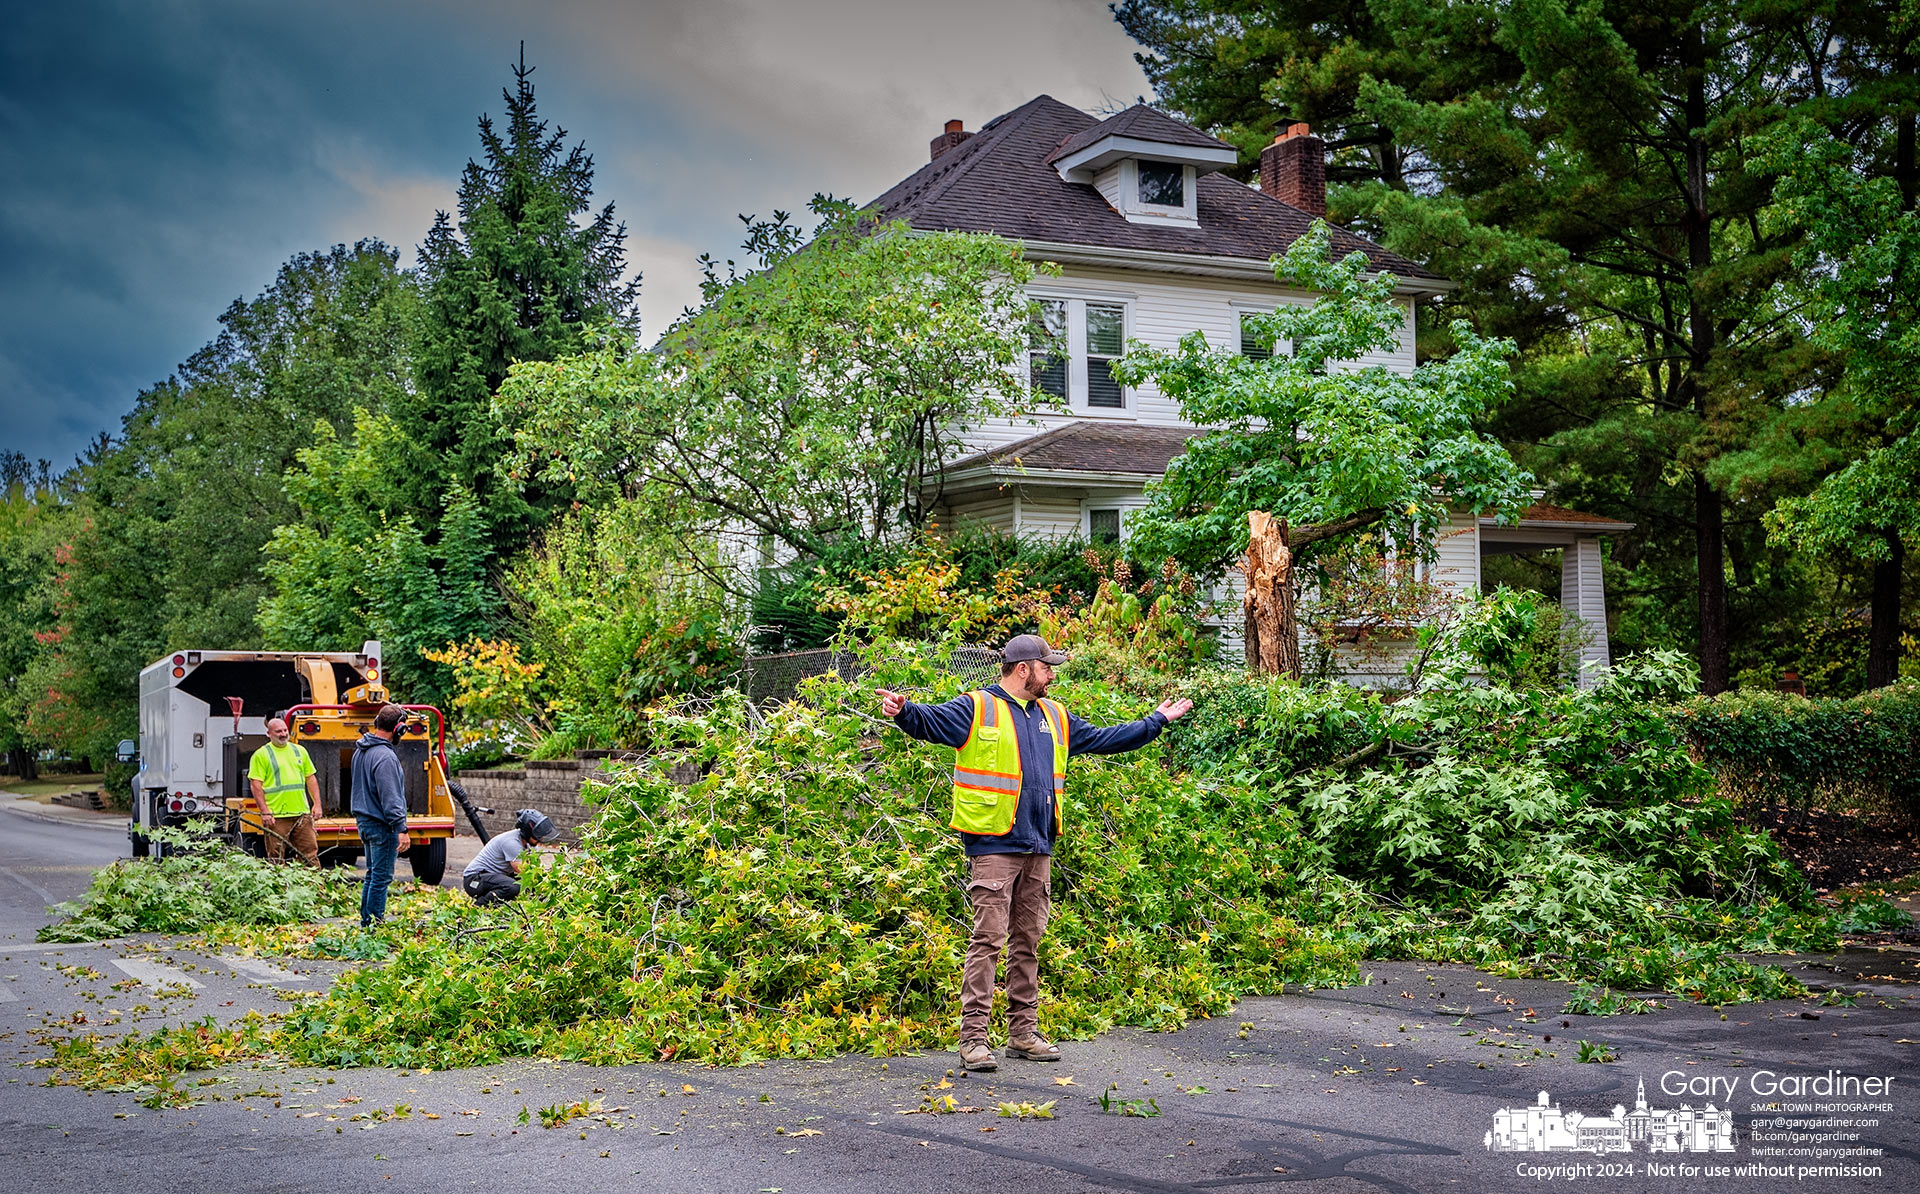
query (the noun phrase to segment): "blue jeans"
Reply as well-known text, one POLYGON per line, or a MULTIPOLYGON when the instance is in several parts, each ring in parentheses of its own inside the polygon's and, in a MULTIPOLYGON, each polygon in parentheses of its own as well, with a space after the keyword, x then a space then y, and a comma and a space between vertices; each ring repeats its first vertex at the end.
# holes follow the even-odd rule
POLYGON ((367 872, 364 880, 360 911, 362 928, 384 918, 389 888, 392 882, 397 858, 398 831, 384 821, 363 815, 356 817, 359 834, 365 852, 367 872))

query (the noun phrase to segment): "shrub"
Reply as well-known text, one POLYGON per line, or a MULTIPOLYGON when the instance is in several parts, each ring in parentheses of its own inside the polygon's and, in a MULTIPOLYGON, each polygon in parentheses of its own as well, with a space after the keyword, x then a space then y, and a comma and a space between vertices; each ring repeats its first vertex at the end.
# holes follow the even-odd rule
POLYGON ((1672 720, 1697 759, 1715 775, 1724 790, 1745 799, 1790 805, 1851 804, 1885 815, 1920 817, 1920 770, 1913 762, 1920 754, 1920 682, 1903 682, 1847 699, 1813 699, 1773 692, 1738 692, 1686 700, 1675 709, 1672 720))
POLYGON ((738 667, 740 626, 725 594, 700 567, 702 557, 649 522, 649 509, 636 502, 617 502, 607 508, 580 510, 548 533, 539 547, 517 563, 507 580, 521 625, 520 653, 540 671, 523 695, 537 705, 537 723, 548 735, 534 753, 551 757, 586 747, 634 744, 645 736, 640 713, 652 700, 669 693, 709 691, 724 684, 738 667))

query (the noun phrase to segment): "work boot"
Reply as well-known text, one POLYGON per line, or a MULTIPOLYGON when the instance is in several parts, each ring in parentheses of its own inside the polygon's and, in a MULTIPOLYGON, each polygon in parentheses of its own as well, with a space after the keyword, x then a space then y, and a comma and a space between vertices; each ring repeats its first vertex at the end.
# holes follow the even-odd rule
POLYGON ((959 1047, 959 1055, 964 1069, 971 1071, 997 1071, 997 1062, 991 1049, 986 1041, 962 1041, 959 1047))
POLYGON ((1037 1034, 1034 1033, 1010 1039, 1006 1052, 1008 1057, 1033 1061, 1052 1062, 1060 1060, 1061 1055, 1058 1047, 1037 1034))

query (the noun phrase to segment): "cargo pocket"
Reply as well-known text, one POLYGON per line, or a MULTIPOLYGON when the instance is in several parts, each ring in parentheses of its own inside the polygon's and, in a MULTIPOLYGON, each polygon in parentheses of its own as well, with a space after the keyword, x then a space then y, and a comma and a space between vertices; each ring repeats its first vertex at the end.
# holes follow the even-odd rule
POLYGON ((993 945, 996 949, 1005 941, 1010 923, 1012 884, 1011 879, 975 879, 968 883, 968 899, 974 915, 973 940, 981 944, 993 945))

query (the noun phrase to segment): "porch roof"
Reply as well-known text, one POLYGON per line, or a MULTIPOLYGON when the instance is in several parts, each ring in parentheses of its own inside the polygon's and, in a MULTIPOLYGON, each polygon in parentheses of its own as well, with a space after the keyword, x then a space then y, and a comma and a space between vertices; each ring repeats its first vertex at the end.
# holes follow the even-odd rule
MULTIPOLYGON (((1517 529, 1563 530, 1594 534, 1619 534, 1633 529, 1636 524, 1586 512, 1535 502, 1523 510, 1517 529)), ((1510 529, 1515 528, 1517 524, 1501 524, 1493 516, 1479 518, 1480 527, 1510 529)))
POLYGON ((1079 420, 957 461, 945 470, 945 482, 950 489, 967 487, 968 483, 1002 483, 1023 478, 1074 481, 1108 479, 1141 482, 1161 476, 1190 438, 1203 433, 1196 428, 1079 420))
MULTIPOLYGON (((1062 482, 1111 481, 1141 483, 1161 476, 1190 439, 1206 433, 1200 428, 1089 420, 1076 420, 1003 446, 970 455, 948 466, 943 476, 949 492, 1003 485, 1021 480, 1062 482)), ((1587 534, 1619 534, 1633 529, 1636 524, 1582 511, 1536 502, 1523 509, 1519 523, 1502 524, 1492 516, 1479 518, 1479 526, 1500 539, 1501 533, 1554 531, 1587 534)))

